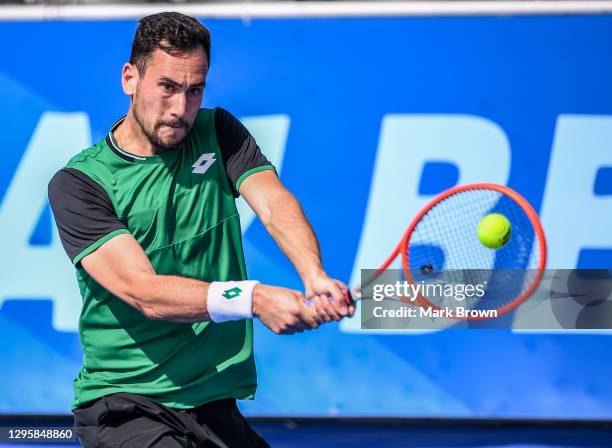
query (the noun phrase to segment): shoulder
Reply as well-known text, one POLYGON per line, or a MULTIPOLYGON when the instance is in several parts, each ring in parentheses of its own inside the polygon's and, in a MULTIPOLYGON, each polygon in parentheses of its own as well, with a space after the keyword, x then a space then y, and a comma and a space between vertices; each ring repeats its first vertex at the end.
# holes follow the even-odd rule
POLYGON ((231 113, 227 110, 221 107, 218 107, 214 109, 215 126, 218 131, 222 131, 230 129, 233 129, 237 127, 242 128, 244 127, 240 121, 231 113))
POLYGON ((214 122, 215 115, 218 108, 200 108, 197 114, 194 122, 194 126, 201 126, 208 125, 214 122))
POLYGON ((79 167, 85 167, 89 164, 93 163, 100 158, 100 155, 103 149, 102 142, 99 142, 83 150, 71 158, 66 165, 67 168, 74 168, 79 169, 79 167))
POLYGON ((213 108, 201 108, 198 113, 195 120, 194 125, 198 127, 205 126, 210 126, 214 124, 215 130, 219 132, 237 125, 242 126, 239 120, 227 110, 222 107, 217 107, 213 108))
MULTIPOLYGON (((100 185, 104 185, 112 181, 112 173, 109 164, 108 158, 110 151, 104 151, 105 147, 105 143, 103 140, 83 150, 71 158, 63 169, 55 173, 58 174, 63 171, 72 173, 72 178, 77 176, 84 180, 88 179, 100 185), (81 173, 79 176, 77 172, 81 173)), ((71 177, 64 174, 59 177, 71 177)))
POLYGON ((108 197, 108 194, 101 184, 92 178, 86 173, 78 169, 70 167, 64 167, 55 173, 49 182, 48 187, 48 194, 50 202, 53 205, 68 198, 73 198, 82 200, 93 195, 94 196, 108 197))
POLYGON ((74 194, 84 188, 98 190, 103 189, 104 182, 103 179, 109 176, 109 169, 106 163, 102 159, 101 153, 103 149, 102 141, 83 150, 71 158, 64 167, 57 171, 51 179, 49 183, 49 194, 63 192, 67 194, 74 194))

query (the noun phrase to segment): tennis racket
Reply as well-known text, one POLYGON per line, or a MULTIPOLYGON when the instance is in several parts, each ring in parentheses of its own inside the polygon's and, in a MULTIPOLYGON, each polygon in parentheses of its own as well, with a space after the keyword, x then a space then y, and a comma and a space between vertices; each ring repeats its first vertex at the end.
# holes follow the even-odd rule
MULTIPOLYGON (((437 195, 414 217, 397 246, 371 277, 363 282, 361 287, 365 292, 400 256, 402 278, 410 284, 422 284, 421 291, 438 290, 425 285, 444 284, 485 284, 484 295, 476 299, 450 300, 435 293, 420 292, 414 297, 397 296, 393 298, 418 306, 437 309, 450 305, 473 309, 483 308, 496 311, 496 317, 500 317, 514 310, 534 293, 542 278, 546 264, 547 247, 544 232, 537 214, 528 201, 515 191, 505 186, 488 183, 478 183, 453 187, 437 195), (491 249, 483 245, 478 238, 477 229, 482 218, 491 213, 503 214, 511 223, 511 237, 504 246, 498 249, 491 249)), ((476 314, 454 318, 471 321, 489 319, 476 314)))

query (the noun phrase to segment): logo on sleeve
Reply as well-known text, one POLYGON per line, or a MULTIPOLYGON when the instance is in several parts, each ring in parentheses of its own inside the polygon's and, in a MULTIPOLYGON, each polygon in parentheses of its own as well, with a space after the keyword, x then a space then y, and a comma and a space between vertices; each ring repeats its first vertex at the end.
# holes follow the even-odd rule
POLYGON ((225 292, 221 295, 224 297, 228 300, 230 300, 240 295, 242 291, 239 287, 235 287, 230 289, 223 291, 225 292))
POLYGON ((192 166, 192 173, 199 174, 204 174, 212 165, 215 161, 215 153, 206 153, 201 155, 198 159, 192 166))

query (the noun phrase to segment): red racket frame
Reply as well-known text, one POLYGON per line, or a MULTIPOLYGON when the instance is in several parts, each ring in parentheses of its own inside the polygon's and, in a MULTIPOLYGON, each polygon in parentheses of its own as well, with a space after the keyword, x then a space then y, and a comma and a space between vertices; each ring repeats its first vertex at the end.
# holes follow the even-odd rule
MULTIPOLYGON (((421 219, 435 206, 452 195, 471 190, 490 190, 498 192, 514 200, 525 212, 534 229, 537 239, 541 256, 537 268, 536 276, 528 288, 522 293, 510 302, 498 309, 497 318, 512 311, 531 296, 538 286, 542 278, 546 264, 547 250, 545 235, 538 215, 527 200, 511 188, 497 184, 489 183, 476 183, 457 186, 444 191, 433 198, 412 220, 399 243, 390 255, 378 269, 375 275, 368 283, 378 277, 382 272, 388 268, 398 255, 401 255, 403 271, 407 281, 414 284, 414 279, 411 273, 408 246, 409 241, 412 234, 421 219)), ((426 298, 419 294, 415 301, 418 306, 440 309, 437 305, 431 303, 426 298)), ((456 319, 473 321, 491 319, 488 317, 453 317, 456 319)))

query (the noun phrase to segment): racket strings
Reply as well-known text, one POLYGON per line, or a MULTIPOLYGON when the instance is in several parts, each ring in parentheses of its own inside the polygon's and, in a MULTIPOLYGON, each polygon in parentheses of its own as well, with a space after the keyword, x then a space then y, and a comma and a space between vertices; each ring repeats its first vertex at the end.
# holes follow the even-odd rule
POLYGON ((516 299, 530 286, 536 275, 541 256, 536 233, 528 216, 521 206, 512 199, 497 191, 482 189, 460 191, 434 205, 420 220, 399 251, 415 283, 454 285, 484 285, 484 296, 473 298, 465 297, 461 300, 439 293, 440 289, 431 287, 426 290, 437 292, 424 295, 427 300, 437 306, 460 306, 468 308, 500 308, 516 299), (480 220, 489 213, 501 213, 511 221, 512 233, 506 245, 497 250, 486 248, 478 239, 477 230, 480 220))

